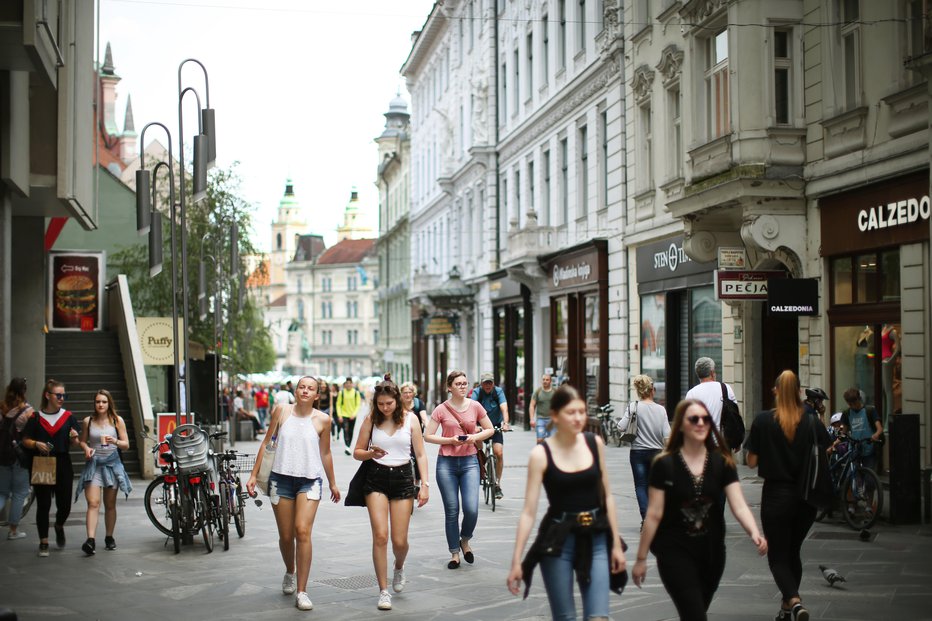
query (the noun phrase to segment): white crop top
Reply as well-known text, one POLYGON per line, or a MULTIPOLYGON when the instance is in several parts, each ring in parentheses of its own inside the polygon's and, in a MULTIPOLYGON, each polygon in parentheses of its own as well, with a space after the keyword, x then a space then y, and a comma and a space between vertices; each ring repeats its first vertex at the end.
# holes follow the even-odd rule
POLYGON ((405 415, 404 424, 391 435, 379 428, 373 426, 371 443, 386 451, 386 455, 374 461, 385 466, 400 466, 410 462, 412 442, 411 427, 413 413, 408 411, 405 415))
POLYGON ((275 456, 273 462, 272 471, 280 474, 311 479, 322 478, 323 474, 323 468, 319 444, 320 438, 313 421, 313 415, 297 416, 292 413, 281 426, 277 433, 275 456))

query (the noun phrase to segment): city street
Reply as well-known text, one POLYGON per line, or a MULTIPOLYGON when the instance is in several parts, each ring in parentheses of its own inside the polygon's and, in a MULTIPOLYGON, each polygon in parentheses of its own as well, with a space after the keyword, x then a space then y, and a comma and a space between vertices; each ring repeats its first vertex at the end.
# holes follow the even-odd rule
MULTIPOLYGON (((146 517, 142 504, 146 481, 137 481, 133 496, 118 503, 117 551, 106 552, 100 544, 96 555, 87 559, 79 549, 84 539, 84 499, 79 500, 66 526, 68 545, 63 551, 52 545, 51 558, 38 559, 34 507, 21 527, 29 536, 19 541, 0 540, 4 584, 0 606, 13 608, 21 619, 254 619, 304 616, 280 590, 283 571, 272 510, 266 497, 261 508, 249 504, 246 538, 233 540, 227 553, 219 544, 212 554, 205 554, 201 543, 185 547, 175 556, 146 517)), ((445 569, 449 558, 443 536, 443 512, 438 490, 433 485, 428 506, 415 512, 411 528, 406 590, 394 595, 392 612, 376 611, 377 591, 370 555, 371 540, 366 510, 322 503, 313 533, 314 557, 308 591, 315 608, 308 616, 329 619, 364 619, 381 616, 409 619, 547 619, 550 614, 539 573, 527 601, 511 596, 504 586, 524 490, 526 456, 534 442, 532 433, 521 431, 506 435, 505 497, 495 513, 483 504, 473 545, 477 562, 454 571, 445 569)), ((815 620, 932 619, 932 527, 879 525, 871 542, 861 542, 857 533, 838 523, 816 524, 803 550, 805 577, 800 591, 815 620), (835 567, 848 581, 833 589, 822 579, 819 564, 835 567)), ((716 620, 772 619, 780 603, 765 560, 756 555, 752 545, 729 514, 728 564, 709 617, 716 620)), ((675 609, 661 586, 652 559, 643 591, 630 585, 622 597, 611 595, 614 619, 658 620, 675 618, 675 609)), ((623 535, 630 545, 629 563, 633 560, 639 524, 626 448, 610 448, 606 451, 623 535)), ((344 491, 358 463, 342 453, 342 444, 334 447, 334 460, 340 489, 344 491)), ((743 490, 756 513, 761 487, 751 470, 741 467, 743 490)), ((235 448, 254 453, 257 444, 239 442, 235 448)), ((432 479, 436 447, 429 446, 432 479)), ((104 540, 102 522, 97 541, 104 540)))

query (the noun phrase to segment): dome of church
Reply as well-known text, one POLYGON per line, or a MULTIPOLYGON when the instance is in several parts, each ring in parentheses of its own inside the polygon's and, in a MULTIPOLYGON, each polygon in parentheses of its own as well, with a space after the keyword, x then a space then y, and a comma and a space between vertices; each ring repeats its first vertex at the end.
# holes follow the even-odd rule
POLYGON ((389 105, 389 114, 408 114, 408 105, 405 99, 398 94, 395 98, 392 99, 389 105))

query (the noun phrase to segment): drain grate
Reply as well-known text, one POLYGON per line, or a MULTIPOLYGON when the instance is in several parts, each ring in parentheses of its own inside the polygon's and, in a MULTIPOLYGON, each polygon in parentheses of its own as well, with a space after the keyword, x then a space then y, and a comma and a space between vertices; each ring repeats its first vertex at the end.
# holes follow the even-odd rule
POLYGON ((374 575, 368 574, 362 575, 339 578, 316 580, 314 582, 324 585, 331 586, 345 590, 358 590, 370 588, 379 585, 374 575))
POLYGON ((843 541, 850 540, 873 541, 877 535, 875 532, 870 532, 866 538, 862 538, 862 531, 858 532, 830 531, 818 531, 812 533, 809 537, 810 539, 823 540, 841 540, 843 541))

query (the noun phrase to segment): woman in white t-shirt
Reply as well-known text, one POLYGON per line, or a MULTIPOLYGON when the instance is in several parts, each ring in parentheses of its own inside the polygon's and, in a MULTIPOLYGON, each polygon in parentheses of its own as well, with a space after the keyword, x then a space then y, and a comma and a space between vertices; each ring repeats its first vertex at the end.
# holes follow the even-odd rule
POLYGON ((373 560, 380 593, 377 607, 381 610, 391 610, 391 595, 387 589, 387 544, 390 536, 395 559, 392 585, 394 592, 402 592, 406 583, 404 564, 409 549, 408 530, 415 494, 420 508, 427 503, 429 495, 428 467, 424 443, 419 422, 415 413, 404 409, 399 388, 390 380, 375 385, 371 412, 358 427, 359 433, 353 453, 354 458, 361 461, 374 460, 363 487, 373 536, 373 560), (416 456, 421 482, 419 490, 414 487, 414 474, 411 461, 412 447, 416 456))
MULTIPOLYGON (((268 442, 276 445, 269 485, 269 494, 279 533, 279 546, 286 569, 281 590, 286 594, 296 593, 296 607, 301 610, 311 610, 313 605, 306 591, 312 557, 311 532, 322 495, 323 475, 328 479, 331 501, 338 503, 342 495, 335 482, 333 463, 330 447, 330 416, 315 408, 320 384, 316 378, 306 375, 298 381, 296 392, 297 404, 275 405, 269 427, 268 442)), ((247 491, 254 495, 258 473, 266 447, 265 440, 260 446, 253 471, 247 483, 247 491)))

